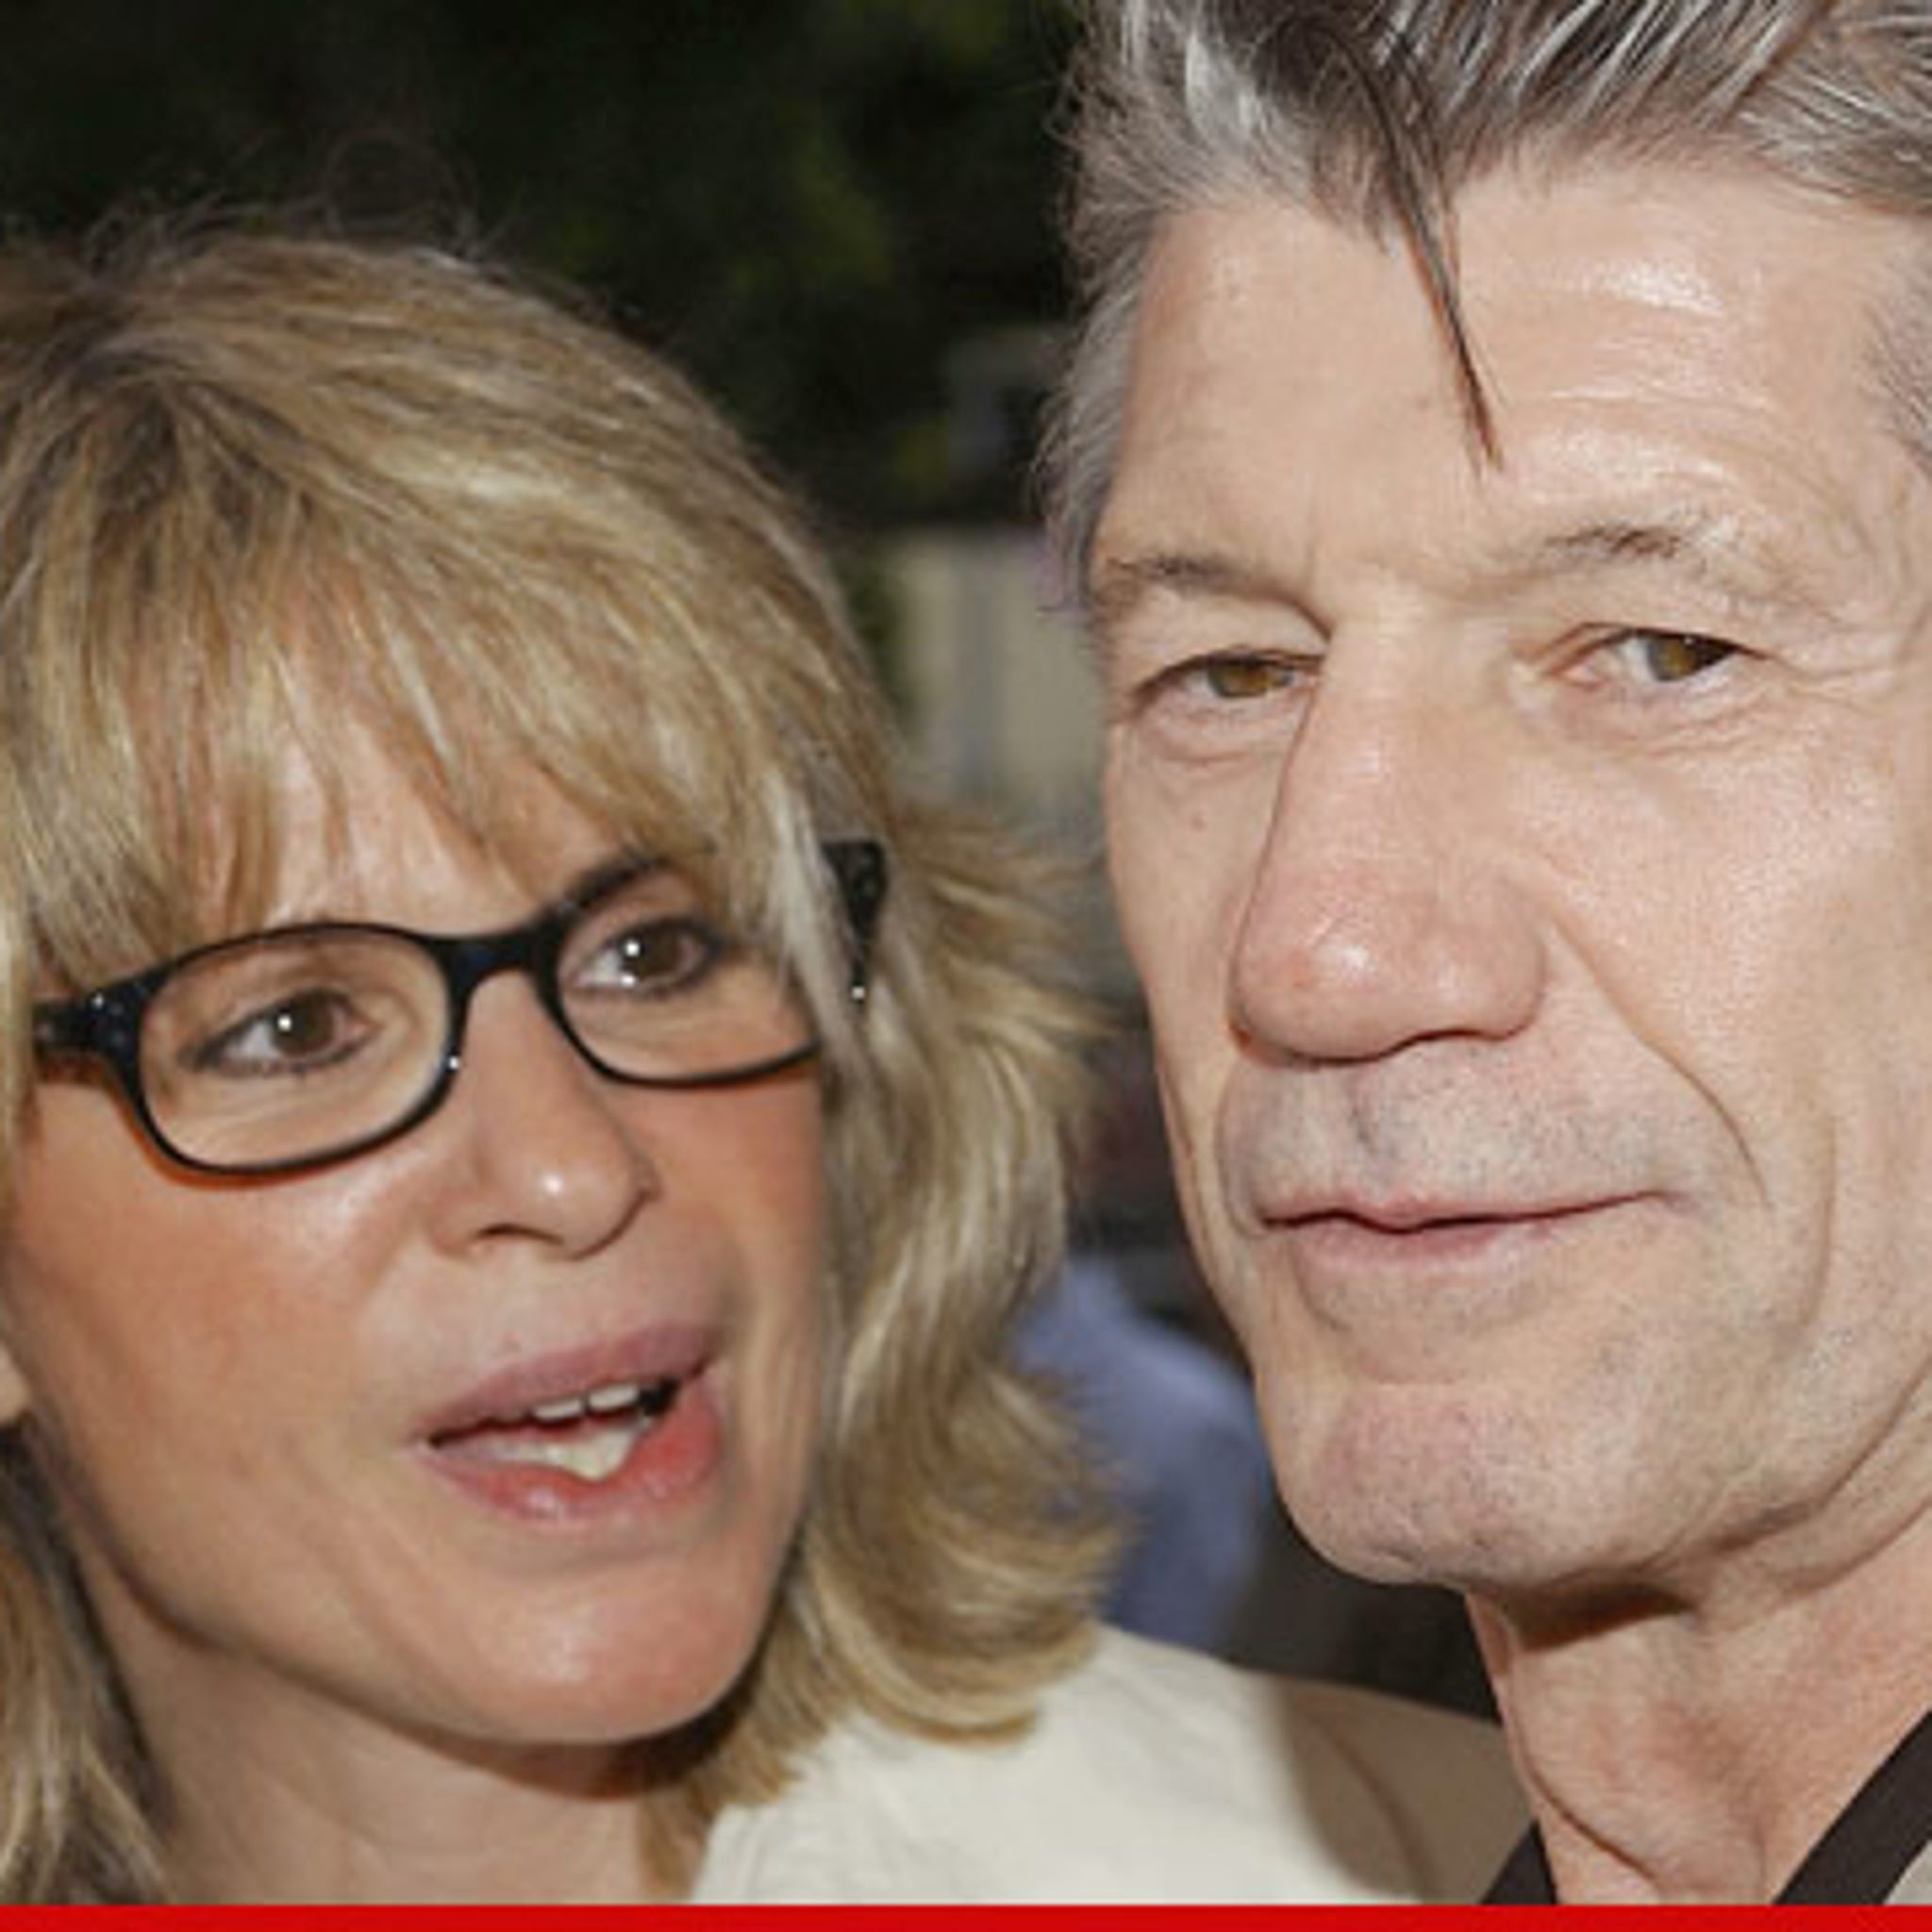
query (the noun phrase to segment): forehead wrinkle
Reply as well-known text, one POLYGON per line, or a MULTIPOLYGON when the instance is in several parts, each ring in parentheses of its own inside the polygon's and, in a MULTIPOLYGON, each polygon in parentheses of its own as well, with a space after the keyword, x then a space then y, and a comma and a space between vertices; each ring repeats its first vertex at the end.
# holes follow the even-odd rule
POLYGON ((1932 242, 1927 242, 1894 273, 1891 285, 1875 297, 1866 358, 1867 387, 1879 416, 1922 475, 1932 481, 1932 330, 1924 319, 1932 308, 1932 242))

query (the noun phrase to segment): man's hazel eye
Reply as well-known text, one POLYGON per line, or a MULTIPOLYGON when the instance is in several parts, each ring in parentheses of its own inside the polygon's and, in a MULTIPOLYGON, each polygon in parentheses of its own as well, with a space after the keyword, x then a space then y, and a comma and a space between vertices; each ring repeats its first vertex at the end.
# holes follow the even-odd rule
POLYGON ((1700 675, 1735 654, 1735 647, 1717 640, 1690 633, 1657 631, 1634 631, 1618 640, 1611 648, 1626 669, 1640 675, 1647 683, 1665 684, 1683 682, 1700 675))
POLYGON ((1230 657, 1209 658, 1198 666, 1198 675, 1208 691, 1217 699, 1235 702, 1251 701, 1275 694, 1294 682, 1293 668, 1275 659, 1262 657, 1230 657))

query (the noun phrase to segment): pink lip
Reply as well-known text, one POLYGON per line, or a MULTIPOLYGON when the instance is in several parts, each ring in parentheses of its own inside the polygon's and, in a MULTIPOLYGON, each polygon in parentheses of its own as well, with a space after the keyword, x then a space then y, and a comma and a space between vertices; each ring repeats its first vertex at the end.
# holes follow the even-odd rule
POLYGON ((1614 1195, 1538 1203, 1503 1204, 1408 1198, 1369 1201, 1343 1196, 1301 1199, 1263 1211, 1265 1224, 1294 1230, 1348 1223, 1367 1233, 1392 1237, 1552 1224, 1625 1204, 1633 1196, 1614 1195))
POLYGON ((722 1343, 715 1330, 694 1327, 654 1327, 616 1341, 545 1354, 491 1374, 428 1417, 416 1441, 421 1462, 438 1479, 493 1516, 546 1532, 600 1533, 649 1538, 714 1491, 727 1458, 726 1396, 713 1372, 722 1343), (477 1455, 472 1438, 493 1427, 530 1428, 530 1411, 540 1405, 576 1398, 615 1384, 649 1384, 675 1381, 675 1397, 656 1423, 637 1436, 615 1471, 594 1481, 559 1467, 477 1455))
POLYGON ((596 1389, 618 1384, 692 1380, 702 1374, 719 1349, 718 1332, 707 1325, 657 1325, 626 1336, 552 1352, 515 1362, 489 1375, 428 1415, 416 1431, 421 1439, 431 1441, 491 1423, 514 1421, 541 1405, 579 1397, 596 1389))
POLYGON ((1408 1201, 1312 1208, 1268 1218, 1267 1226, 1289 1242, 1307 1286, 1361 1284, 1429 1277, 1456 1278, 1474 1269, 1485 1276, 1509 1259, 1630 1203, 1635 1195, 1533 1206, 1408 1201))

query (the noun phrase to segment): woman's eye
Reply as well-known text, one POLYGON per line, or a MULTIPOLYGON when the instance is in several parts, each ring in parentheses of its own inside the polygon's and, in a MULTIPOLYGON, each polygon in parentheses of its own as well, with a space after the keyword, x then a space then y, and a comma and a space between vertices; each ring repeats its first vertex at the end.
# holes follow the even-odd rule
POLYGON ((612 991, 657 996, 683 991, 701 981, 726 949, 719 936, 693 919, 657 920, 628 927, 603 941, 573 976, 575 986, 588 991, 612 991))
POLYGON ((264 1075, 308 1073, 337 1065, 361 1047, 372 1029, 363 1022, 356 1005, 347 995, 334 990, 321 990, 282 997, 229 1024, 192 1046, 189 1058, 193 1072, 222 1074, 264 1075))
POLYGON ((1736 655, 1737 647, 1719 640, 1686 632, 1638 630, 1623 633, 1605 647, 1620 670, 1646 685, 1665 685, 1683 683, 1698 676, 1736 655))

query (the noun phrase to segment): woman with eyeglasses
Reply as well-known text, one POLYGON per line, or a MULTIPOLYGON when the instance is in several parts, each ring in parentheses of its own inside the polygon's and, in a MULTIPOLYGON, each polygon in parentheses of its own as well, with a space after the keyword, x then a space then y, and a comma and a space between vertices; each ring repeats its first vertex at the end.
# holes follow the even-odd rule
POLYGON ((14 1900, 586 1900, 1377 1896, 1457 1882, 1427 1846, 1467 1840, 1470 1884, 1514 1824, 1472 1799, 1419 1827, 1418 1770, 1456 1723, 1307 1693, 1284 1759, 1262 1690, 1218 1666, 1093 1633, 1085 1606, 1106 1546, 1053 1413, 1001 1364, 1008 1319, 1055 1262, 1080 1028, 1018 860, 898 787, 884 722, 819 555, 717 418, 654 358, 492 271, 428 251, 222 230, 125 239, 94 260, 19 249, 0 260, 0 918, 8 1039, 0 1157, 0 1892, 14 1900))

